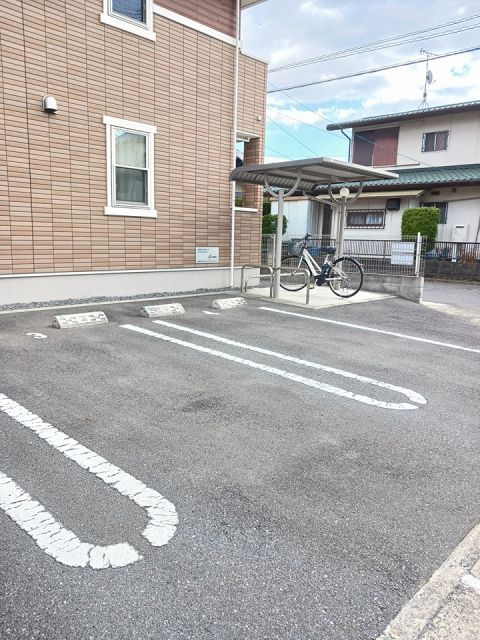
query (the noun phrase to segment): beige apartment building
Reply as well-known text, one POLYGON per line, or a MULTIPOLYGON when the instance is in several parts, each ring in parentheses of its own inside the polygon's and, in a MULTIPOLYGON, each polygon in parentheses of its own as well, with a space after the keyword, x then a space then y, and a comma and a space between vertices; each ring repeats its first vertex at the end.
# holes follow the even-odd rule
MULTIPOLYGON (((263 160, 265 115, 266 63, 240 52, 239 26, 242 9, 257 2, 249 0, 3 0, 0 15, 0 304, 130 295, 228 286, 232 273, 232 188, 228 176, 235 162, 235 139, 243 141, 245 161, 257 163, 263 160)), ((241 209, 235 211, 235 276, 242 263, 259 262, 261 189, 247 187, 241 209)))

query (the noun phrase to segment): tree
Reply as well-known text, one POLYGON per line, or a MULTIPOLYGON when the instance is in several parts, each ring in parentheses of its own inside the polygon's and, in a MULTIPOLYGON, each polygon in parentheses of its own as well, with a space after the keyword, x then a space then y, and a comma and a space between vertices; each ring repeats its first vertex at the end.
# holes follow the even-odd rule
MULTIPOLYGON (((277 229, 277 215, 271 215, 271 202, 266 199, 263 203, 262 230, 262 235, 268 235, 275 234, 277 229)), ((282 233, 285 234, 288 226, 288 220, 284 215, 283 220, 283 224, 282 233)))
POLYGON ((427 250, 431 250, 434 246, 435 240, 437 235, 440 216, 440 210, 435 207, 420 207, 416 208, 411 208, 407 209, 403 212, 401 229, 402 237, 410 237, 415 236, 419 233, 427 238, 427 250))
MULTIPOLYGON (((262 215, 262 234, 267 235, 272 234, 276 234, 277 226, 277 215, 262 215)), ((285 234, 288 225, 288 221, 285 216, 283 219, 283 226, 282 233, 285 234)))

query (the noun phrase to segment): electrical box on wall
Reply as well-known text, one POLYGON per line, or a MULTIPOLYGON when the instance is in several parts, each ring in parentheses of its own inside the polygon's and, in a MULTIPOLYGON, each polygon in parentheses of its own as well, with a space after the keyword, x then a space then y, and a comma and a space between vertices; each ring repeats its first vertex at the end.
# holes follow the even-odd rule
POLYGON ((396 211, 400 210, 400 206, 401 200, 400 198, 388 198, 386 202, 386 209, 390 211, 396 211))
POLYGON ((468 242, 469 225, 454 225, 452 228, 452 242, 468 242))

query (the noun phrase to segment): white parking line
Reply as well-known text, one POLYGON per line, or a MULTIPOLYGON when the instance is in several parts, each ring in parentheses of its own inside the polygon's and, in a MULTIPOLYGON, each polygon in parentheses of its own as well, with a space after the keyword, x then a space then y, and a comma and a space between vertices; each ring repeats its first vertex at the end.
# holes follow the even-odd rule
POLYGON ((137 551, 127 543, 122 543, 105 546, 99 546, 83 542, 73 533, 61 525, 40 503, 35 500, 9 477, 0 472, 0 508, 15 522, 34 539, 37 544, 45 553, 61 563, 73 567, 84 567, 89 566, 96 569, 112 567, 122 567, 137 561, 142 558, 137 551))
MULTIPOLYGON (((273 367, 269 366, 246 359, 240 358, 221 351, 214 350, 197 344, 184 341, 140 327, 133 325, 127 324, 120 326, 129 330, 194 350, 237 363, 275 375, 319 390, 373 406, 381 408, 397 410, 411 410, 418 409, 418 406, 407 403, 394 403, 381 401, 370 397, 354 393, 338 387, 327 384, 273 367)), ((423 400, 422 405, 426 402, 424 398, 418 394, 415 394, 423 400)), ((348 377, 360 378, 355 373, 348 377)))
MULTIPOLYGON (((0 411, 11 417, 19 424, 29 429, 55 449, 146 511, 149 522, 141 534, 153 545, 157 547, 167 544, 174 534, 178 520, 175 506, 160 494, 121 469, 82 445, 5 395, 0 394, 0 411)), ((141 556, 129 545, 124 543, 103 547, 82 542, 73 534, 62 527, 59 523, 12 480, 1 473, 0 482, 0 507, 23 529, 30 535, 45 552, 64 564, 81 567, 88 566, 95 569, 122 566, 139 560, 141 556)))
POLYGON ((383 334, 401 338, 425 343, 444 347, 459 350, 476 353, 480 353, 480 349, 470 348, 457 345, 404 334, 382 330, 361 325, 358 325, 344 322, 297 313, 282 310, 268 307, 259 307, 260 310, 296 317, 308 320, 312 320, 361 330, 371 332, 383 334))
POLYGON ((154 323, 202 337, 236 347, 248 350, 291 362, 301 365, 359 381, 368 384, 384 388, 406 395, 408 399, 419 404, 426 404, 426 400, 423 396, 412 390, 401 387, 346 371, 283 354, 266 349, 257 347, 204 332, 192 329, 183 325, 180 325, 166 321, 154 320, 154 323))

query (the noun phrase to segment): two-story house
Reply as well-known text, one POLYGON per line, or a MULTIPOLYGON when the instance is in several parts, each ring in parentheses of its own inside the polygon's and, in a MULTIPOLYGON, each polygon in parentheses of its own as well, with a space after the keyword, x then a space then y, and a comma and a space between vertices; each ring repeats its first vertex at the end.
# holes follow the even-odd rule
POLYGON ((379 116, 327 125, 327 130, 351 130, 350 158, 352 162, 370 166, 389 168, 399 174, 399 179, 365 182, 362 197, 350 207, 346 222, 346 233, 348 238, 399 238, 401 234, 401 220, 403 211, 408 207, 435 206, 441 209, 437 240, 480 242, 480 101, 476 101, 379 116))
POLYGON ((265 115, 266 63, 240 52, 240 10, 263 0, 6 0, 0 11, 0 304, 142 294, 228 286, 235 266, 258 260, 262 216, 258 215, 262 191, 253 186, 247 190, 232 233, 234 202, 229 174, 235 163, 235 139, 243 140, 246 161, 258 164, 263 158, 265 115), (236 246, 232 265, 232 240, 236 246))
MULTIPOLYGON (((480 101, 476 101, 359 119, 327 125, 329 131, 350 131, 349 160, 355 163, 395 170, 399 175, 399 179, 366 181, 361 197, 349 207, 346 220, 345 237, 349 239, 400 239, 402 213, 406 208, 432 204, 440 209, 440 221, 437 237, 438 241, 457 241, 480 242, 480 101)), ((319 188, 317 201, 299 195, 288 199, 285 205, 285 214, 289 221, 287 233, 289 237, 298 237, 305 234, 334 236, 337 228, 336 211, 326 204, 328 197, 324 188, 319 188)), ((275 203, 272 212, 276 211, 275 203)))

